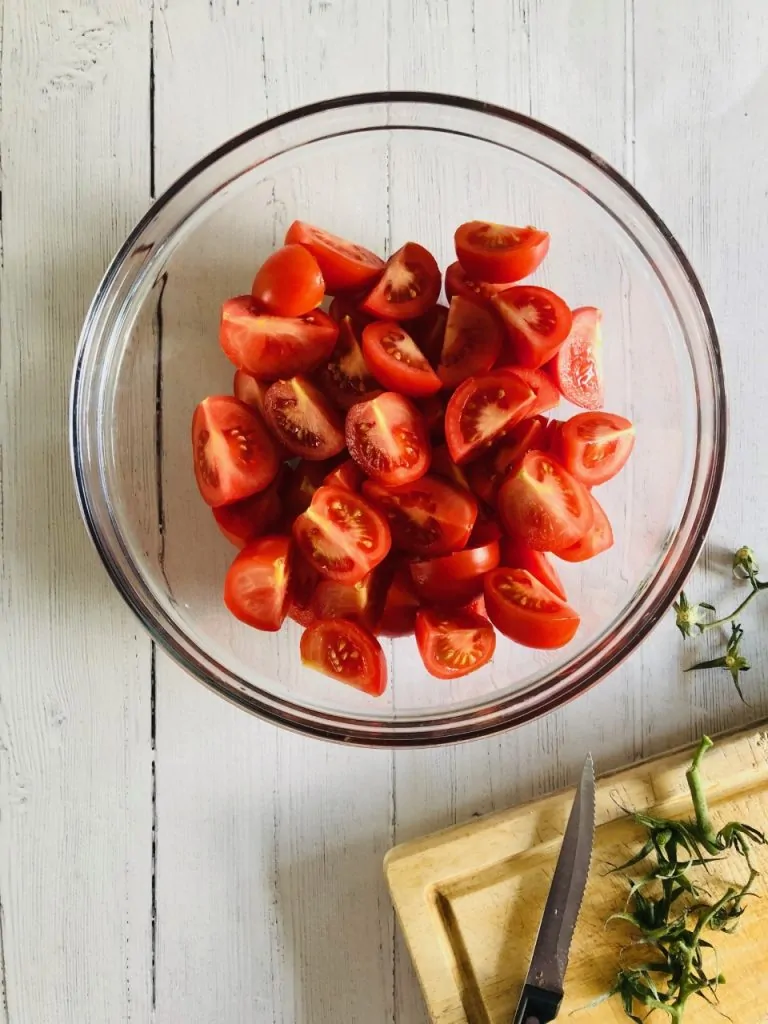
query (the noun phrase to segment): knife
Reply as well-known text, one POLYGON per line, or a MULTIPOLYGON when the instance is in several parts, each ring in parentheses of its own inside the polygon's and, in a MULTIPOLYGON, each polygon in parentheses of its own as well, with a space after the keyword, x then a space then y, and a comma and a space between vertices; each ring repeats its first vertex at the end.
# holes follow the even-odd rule
POLYGON ((546 1024, 557 1017, 563 997, 563 985, 572 938, 587 882, 593 846, 595 821, 595 781, 592 757, 588 754, 567 825, 528 972, 514 1019, 513 1024, 546 1024))

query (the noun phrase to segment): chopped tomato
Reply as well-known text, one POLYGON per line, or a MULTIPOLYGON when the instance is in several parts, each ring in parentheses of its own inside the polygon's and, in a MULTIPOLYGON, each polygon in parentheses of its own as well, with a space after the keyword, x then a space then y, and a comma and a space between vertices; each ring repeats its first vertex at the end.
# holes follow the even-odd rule
POLYGON ((601 311, 593 307, 581 307, 573 310, 571 329, 565 341, 547 367, 557 387, 564 398, 576 405, 589 410, 599 409, 603 403, 602 350, 601 311))
POLYGON ((446 445, 439 445, 433 449, 432 460, 430 469, 435 474, 446 479, 457 487, 467 491, 471 489, 465 470, 453 461, 446 445))
POLYGON ((282 536, 265 536, 252 541, 237 556, 229 569, 225 580, 224 599, 226 606, 236 618, 257 629, 273 632, 279 630, 285 618, 289 604, 292 569, 290 537, 282 536))
POLYGON ((496 642, 494 630, 488 619, 469 611, 461 610, 451 613, 425 608, 417 613, 415 630, 418 649, 425 667, 430 674, 441 679, 452 679, 461 677, 485 665, 493 656, 496 642))
POLYGON ((341 409, 347 410, 355 403, 373 396, 382 390, 366 364, 358 338, 354 320, 350 317, 345 317, 340 323, 338 340, 325 367, 321 370, 318 378, 321 386, 330 399, 341 409))
POLYGON ((299 461, 293 469, 289 471, 283 494, 283 506, 286 524, 290 524, 295 517, 307 509, 315 492, 325 481, 331 469, 342 460, 338 459, 327 462, 317 462, 303 459, 299 461))
POLYGON ((268 257, 255 276, 251 293, 256 302, 269 312, 278 316, 295 317, 308 313, 320 304, 325 294, 323 277, 317 261, 309 250, 298 244, 288 244, 277 250, 268 257))
POLYGON ((386 557, 391 547, 390 531, 386 519, 360 496, 342 488, 322 486, 315 493, 308 509, 296 518, 293 525, 293 535, 297 545, 308 561, 324 577, 353 585, 360 580, 386 557))
POLYGON ((265 409, 269 425, 288 450, 311 461, 321 461, 336 455, 344 449, 343 423, 338 413, 330 404, 321 391, 304 376, 296 376, 286 380, 280 380, 271 385, 265 398, 265 409))
POLYGON ((512 346, 512 353, 517 363, 524 367, 535 369, 541 366, 553 357, 565 340, 571 328, 572 314, 565 302, 553 292, 537 286, 515 286, 492 296, 491 301, 504 323, 512 346))
POLYGON ((474 493, 489 505, 494 506, 500 485, 507 475, 517 467, 522 458, 529 450, 540 449, 540 443, 545 431, 545 422, 543 417, 534 417, 523 421, 504 434, 503 442, 497 447, 473 462, 466 468, 467 478, 474 493))
POLYGON ((387 681, 386 661, 380 644, 370 632, 358 624, 345 619, 319 620, 302 634, 300 646, 302 662, 306 666, 375 697, 384 693, 387 681))
POLYGON ((426 397, 440 390, 441 382, 410 334, 395 322, 377 321, 364 328, 362 338, 362 349, 365 362, 376 379, 384 388, 411 397, 426 397))
POLYGON ((561 425, 559 441, 559 449, 564 465, 575 478, 588 487, 600 485, 613 477, 624 467, 634 446, 635 434, 633 424, 625 417, 605 412, 585 412, 576 415, 561 425))
POLYGON ((503 527, 508 533, 534 550, 553 551, 568 547, 583 537, 592 525, 593 515, 589 491, 551 456, 537 451, 531 451, 524 456, 517 470, 506 478, 499 488, 497 506, 503 527))
MULTIPOLYGON (((503 368, 506 372, 513 373, 527 384, 535 394, 535 401, 527 415, 532 417, 550 411, 558 405, 560 400, 560 394, 549 376, 543 370, 529 369, 512 365, 505 365, 503 368)), ((503 367, 496 367, 499 371, 503 367)))
POLYGON ((534 272, 544 259, 549 249, 550 235, 531 227, 515 227, 484 221, 471 221, 461 225, 455 232, 455 247, 459 262, 469 276, 479 281, 497 283, 518 281, 534 272))
POLYGON ((493 312, 475 300, 456 295, 452 298, 446 326, 443 346, 438 369, 438 375, 444 386, 452 388, 464 381, 467 377, 485 373, 491 370, 499 356, 505 336, 500 322, 493 312))
POLYGON ((487 619, 487 613, 485 605, 484 595, 482 592, 462 607, 459 611, 472 613, 487 619))
POLYGON ((410 566, 411 575, 417 595, 423 600, 442 605, 462 605, 481 593, 483 588, 482 579, 484 574, 497 566, 499 562, 499 545, 496 540, 485 544, 426 560, 411 561, 410 566))
POLYGON ((220 344, 226 356, 237 367, 263 379, 272 380, 312 371, 328 359, 338 337, 338 327, 326 313, 317 309, 302 317, 281 317, 261 312, 249 294, 230 299, 223 303, 220 330, 220 344))
POLYGON ((270 383, 258 379, 252 375, 242 370, 236 370, 233 379, 233 392, 234 396, 257 411, 264 418, 264 400, 270 383))
POLYGON ((563 422, 556 419, 550 419, 545 422, 543 433, 535 446, 537 449, 559 457, 560 443, 560 438, 563 422))
POLYGON ((321 578, 318 572, 294 546, 292 557, 292 568, 291 601, 289 606, 288 615, 292 620, 305 627, 312 625, 317 619, 313 609, 313 599, 316 588, 321 578))
POLYGON ((445 289, 447 298, 449 302, 457 295, 470 299, 488 301, 492 295, 504 290, 510 286, 511 281, 500 285, 476 281, 469 278, 459 262, 455 262, 447 268, 445 276, 445 289))
POLYGON ((324 280, 326 289, 329 293, 360 288, 370 284, 380 275, 384 268, 384 261, 374 253, 367 249, 302 221, 293 221, 286 234, 285 243, 297 243, 306 247, 318 261, 324 280))
POLYGON ((334 580, 324 579, 319 582, 313 597, 312 608, 316 619, 348 619, 376 632, 384 607, 389 584, 394 574, 385 562, 374 569, 359 581, 353 585, 344 584, 334 580))
POLYGON ((405 320, 421 316, 437 303, 441 287, 441 274, 434 257, 422 246, 413 242, 408 242, 390 257, 380 279, 361 306, 364 311, 382 319, 405 320))
POLYGON ((328 473, 323 480, 323 485, 340 487, 353 492, 359 492, 364 479, 364 475, 361 470, 353 460, 348 458, 328 473))
POLYGON ((477 514, 477 504, 470 494, 435 476, 425 475, 415 482, 393 487, 385 487, 371 479, 362 484, 363 495, 385 515, 389 522, 393 545, 408 553, 428 556, 448 553, 463 548, 469 540, 477 514))
POLYGON ((438 304, 421 317, 410 321, 408 325, 409 331, 418 346, 433 368, 437 367, 440 361, 443 345, 448 315, 448 310, 445 306, 438 304))
POLYGON ((589 531, 578 541, 573 545, 555 552, 561 559, 571 562, 578 562, 587 560, 611 548, 614 542, 613 533, 610 522, 605 512, 591 493, 590 498, 593 510, 593 524, 589 531))
POLYGON ((431 440, 440 442, 444 437, 444 423, 447 400, 445 394, 437 393, 415 401, 414 404, 423 417, 428 434, 431 440))
POLYGON ((192 425, 192 439, 195 475, 200 492, 206 503, 214 507, 240 500, 265 489, 278 474, 279 462, 275 446, 260 417, 248 406, 231 396, 212 396, 203 400, 195 409, 192 425))
POLYGON ((453 461, 461 464, 478 456, 508 429, 516 424, 527 414, 535 399, 534 393, 525 383, 513 375, 502 371, 468 379, 455 390, 448 403, 445 420, 446 442, 453 461))
POLYGON ((355 335, 359 337, 364 327, 373 319, 359 309, 359 302, 364 299, 366 292, 353 295, 346 293, 335 296, 330 303, 328 311, 329 315, 339 326, 346 317, 350 318, 355 335))
POLYGON ((224 537, 238 548, 244 547, 247 543, 272 529, 279 520, 282 506, 279 495, 279 476, 263 491, 239 501, 213 508, 213 513, 216 523, 224 537))
POLYGON ((368 476, 388 486, 412 482, 424 475, 429 467, 431 451, 423 418, 408 400, 393 392, 385 392, 375 398, 355 404, 347 414, 345 433, 349 453, 368 476))
POLYGON ((529 647, 545 649, 557 648, 566 644, 573 638, 580 622, 578 614, 567 604, 524 569, 503 567, 491 572, 485 577, 484 592, 486 606, 490 620, 501 633, 520 644, 529 647))
POLYGON ((506 536, 500 542, 500 566, 523 569, 527 571, 550 591, 563 601, 567 600, 565 589, 555 568, 543 552, 533 550, 515 539, 506 536))
POLYGON ((414 632, 416 614, 421 605, 414 589, 409 570, 406 566, 399 566, 396 570, 394 576, 387 592, 385 604, 378 628, 378 634, 393 637, 410 635, 414 632))

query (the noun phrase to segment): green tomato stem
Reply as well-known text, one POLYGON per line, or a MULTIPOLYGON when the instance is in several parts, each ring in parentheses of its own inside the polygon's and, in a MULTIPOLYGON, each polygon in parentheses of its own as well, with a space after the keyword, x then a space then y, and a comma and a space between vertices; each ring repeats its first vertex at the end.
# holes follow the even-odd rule
POLYGON ((709 749, 713 746, 712 740, 705 734, 700 742, 691 765, 685 774, 691 795, 697 822, 703 840, 710 853, 718 852, 717 835, 712 824, 700 769, 701 760, 709 749))

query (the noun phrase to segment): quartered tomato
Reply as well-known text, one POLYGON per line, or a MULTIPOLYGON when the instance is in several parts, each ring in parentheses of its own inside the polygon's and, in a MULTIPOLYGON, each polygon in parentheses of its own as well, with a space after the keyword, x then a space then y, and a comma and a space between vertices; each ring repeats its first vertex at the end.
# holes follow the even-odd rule
POLYGON ((328 314, 339 326, 347 316, 351 319, 355 335, 359 337, 364 327, 373 319, 359 309, 359 302, 363 301, 366 292, 353 294, 343 293, 334 297, 329 305, 328 314))
POLYGON ((341 409, 347 410, 357 402, 373 396, 381 391, 377 381, 370 372, 363 355, 354 321, 351 317, 344 317, 340 323, 338 339, 326 365, 319 373, 318 380, 321 386, 330 399, 341 409))
POLYGON ((425 475, 415 482, 394 487, 385 487, 371 479, 362 484, 363 495, 385 515, 389 523, 393 545, 407 553, 428 556, 448 553, 459 550, 467 544, 477 515, 477 503, 470 494, 435 476, 425 475))
POLYGON ((313 609, 313 596, 321 578, 318 572, 294 546, 292 554, 292 566, 291 599, 288 611, 288 615, 292 620, 305 627, 312 625, 317 619, 313 609))
POLYGON ((508 429, 516 424, 527 414, 535 399, 533 391, 516 376, 502 371, 468 379, 455 390, 448 403, 445 420, 446 443, 454 462, 462 463, 478 456, 508 429))
POLYGON ((386 661, 379 641, 366 629, 348 619, 319 620, 303 633, 300 644, 301 657, 304 665, 373 696, 380 696, 386 690, 387 676, 386 661))
POLYGON ((496 540, 486 544, 426 560, 415 560, 410 563, 411 576, 417 596, 436 605, 463 605, 483 591, 482 579, 484 574, 497 566, 499 562, 499 545, 496 540))
POLYGON ((393 392, 385 392, 375 398, 355 404, 347 414, 345 433, 349 453, 368 476, 387 486, 409 483, 422 477, 429 467, 431 450, 423 418, 408 400, 393 392))
POLYGON ((559 391, 567 400, 580 407, 591 410, 599 409, 603 403, 603 399, 601 311, 593 307, 581 307, 573 310, 571 329, 565 341, 547 367, 559 391))
POLYGON ((212 396, 203 400, 195 410, 192 423, 192 439, 195 475, 200 492, 207 505, 216 506, 240 500, 265 489, 278 474, 279 462, 274 443, 259 415, 242 402, 232 396, 212 396))
POLYGON ((280 380, 271 385, 265 398, 265 410, 269 425, 286 448, 295 455, 301 456, 311 461, 321 461, 336 455, 344 449, 343 423, 339 415, 319 389, 303 376, 296 376, 286 380, 280 380))
POLYGON ((377 567, 356 583, 351 585, 341 583, 335 580, 323 579, 319 582, 313 596, 312 608, 316 619, 348 619, 356 622, 375 633, 383 611, 389 584, 394 574, 386 563, 377 567))
POLYGON ((308 249, 296 244, 288 244, 277 250, 268 257, 255 276, 251 293, 256 302, 269 312, 280 316, 295 317, 308 313, 320 304, 325 294, 323 277, 317 261, 308 249))
POLYGON ((491 572, 485 577, 484 592, 487 611, 491 622, 501 633, 520 644, 528 647, 546 649, 558 648, 566 644, 573 638, 580 622, 578 614, 567 604, 524 569, 503 567, 491 572))
POLYGON ((565 302, 554 293, 544 288, 533 286, 515 286, 492 296, 491 300, 494 308, 502 318, 510 340, 515 361, 524 367, 535 369, 541 366, 553 357, 568 335, 571 328, 572 314, 565 302))
POLYGON ((436 393, 441 387, 441 381, 409 333, 394 321, 378 321, 365 326, 362 336, 362 350, 365 361, 376 380, 385 388, 410 397, 425 397, 436 393))
POLYGON ((492 295, 507 289, 512 282, 507 282, 500 285, 474 280, 468 276, 458 261, 452 264, 447 268, 445 276, 445 289, 447 298, 449 302, 456 296, 483 301, 488 301, 492 295))
POLYGON ((451 457, 446 445, 439 445, 433 449, 431 468, 431 472, 446 479, 457 487, 470 492, 471 488, 464 468, 457 465, 451 457))
POLYGON ((214 508, 213 513, 216 523, 224 537, 237 547, 242 548, 249 542, 267 532, 275 526, 279 520, 282 506, 279 495, 279 476, 263 491, 242 500, 214 508))
POLYGON ((270 382, 263 381, 242 370, 236 370, 233 379, 233 392, 234 396, 257 411, 264 417, 264 401, 270 382))
POLYGON ((430 674, 441 679, 452 679, 461 677, 485 665, 493 656, 496 641, 494 629, 488 619, 469 611, 443 612, 432 609, 424 609, 417 613, 415 630, 418 649, 425 667, 430 674))
POLYGON ((409 331, 414 340, 433 368, 437 367, 439 363, 443 345, 448 315, 448 310, 445 306, 438 304, 421 317, 408 322, 409 331))
POLYGON ((326 290, 331 293, 338 291, 361 288, 371 283, 380 275, 384 268, 384 261, 373 252, 305 222, 295 221, 290 226, 286 234, 285 243, 297 243, 307 248, 318 262, 324 279, 326 290))
POLYGON ((574 545, 557 551, 557 556, 569 562, 578 562, 587 560, 611 548, 614 542, 613 532, 607 515, 591 493, 590 498, 593 511, 593 524, 589 531, 578 541, 574 545))
POLYGON ((298 547, 312 566, 324 577, 348 584, 355 584, 384 559, 390 550, 391 542, 390 530, 385 518, 358 495, 342 488, 323 486, 316 491, 308 509, 295 519, 293 526, 293 535, 298 547))
POLYGON ((289 606, 292 569, 291 545, 290 538, 283 536, 265 536, 252 541, 238 554, 227 573, 225 581, 224 600, 227 607, 236 618, 257 629, 273 632, 279 630, 285 618, 289 606))
POLYGON ((331 469, 340 463, 341 458, 327 462, 318 462, 302 459, 287 474, 287 479, 283 489, 283 508, 286 524, 290 524, 295 517, 307 509, 315 492, 325 481, 331 469))
POLYGON ((414 631, 416 614, 421 605, 420 601, 415 592, 409 571, 407 566, 398 566, 387 592, 385 604, 378 628, 378 634, 393 637, 411 635, 414 631))
POLYGON ((575 478, 588 487, 599 485, 614 477, 624 466, 634 446, 635 434, 632 422, 621 416, 604 412, 585 412, 576 415, 562 425, 559 440, 559 449, 564 465, 575 478))
POLYGON ((500 542, 500 565, 506 567, 524 569, 560 599, 566 602, 567 596, 564 587, 556 570, 551 562, 543 552, 533 550, 520 542, 505 536, 500 542))
POLYGON ((523 421, 505 433, 501 442, 492 450, 470 464, 466 469, 467 478, 474 493, 489 505, 495 506, 499 486, 508 474, 515 469, 527 451, 541 448, 541 440, 545 432, 546 422, 543 417, 534 417, 523 421))
POLYGON ((499 488, 497 506, 503 527, 512 536, 536 551, 554 551, 570 546, 584 536, 592 525, 593 514, 589 491, 548 454, 532 450, 524 456, 517 471, 507 476, 499 488))
POLYGON ((353 460, 348 458, 328 473, 323 480, 323 485, 340 487, 353 492, 359 492, 364 479, 364 475, 361 470, 353 460))
POLYGON ((263 379, 272 380, 312 371, 328 359, 338 337, 338 325, 322 310, 317 309, 302 317, 281 317, 262 312, 249 294, 229 299, 223 304, 220 328, 220 344, 226 356, 237 367, 263 379))
POLYGON ((499 320, 491 310, 474 300, 457 295, 452 298, 446 326, 442 351, 438 368, 438 375, 444 386, 452 388, 463 382, 467 377, 485 373, 491 370, 500 354, 504 338, 503 328, 499 320))
MULTIPOLYGON (((549 376, 542 370, 524 368, 512 365, 502 367, 508 372, 513 373, 527 384, 535 394, 535 400, 527 415, 532 417, 550 411, 558 405, 560 400, 560 394, 549 376)), ((497 366, 497 370, 503 368, 497 366)))
POLYGON ((379 281, 360 306, 364 311, 382 319, 405 320, 421 316, 437 303, 441 287, 441 273, 432 254, 418 243, 408 242, 390 257, 379 281))
POLYGON ((534 272, 548 253, 550 237, 548 233, 532 227, 515 227, 484 221, 471 221, 461 225, 455 232, 455 247, 459 262, 470 277, 483 282, 501 283, 518 281, 534 272))

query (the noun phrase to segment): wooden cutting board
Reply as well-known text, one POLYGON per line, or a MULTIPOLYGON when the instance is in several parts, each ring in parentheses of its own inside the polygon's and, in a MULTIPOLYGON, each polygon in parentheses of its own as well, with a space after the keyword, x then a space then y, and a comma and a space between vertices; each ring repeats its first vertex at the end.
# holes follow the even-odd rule
MULTIPOLYGON (((433 1022, 444 1024, 510 1024, 528 964, 574 794, 569 790, 401 845, 390 851, 384 863, 388 884, 433 1022)), ((621 924, 604 925, 609 915, 623 907, 628 888, 620 875, 606 873, 638 849, 639 831, 621 808, 657 811, 661 816, 684 817, 692 813, 685 775, 692 750, 685 749, 597 780, 597 827, 590 879, 572 947, 560 1020, 575 1010, 574 1024, 626 1024, 627 1019, 617 998, 589 1009, 589 1004, 609 989, 618 966, 618 952, 632 934, 621 924)), ((686 1018, 693 1024, 723 1024, 723 1013, 739 1024, 768 1024, 768 847, 757 848, 754 860, 762 874, 753 888, 762 898, 751 901, 735 935, 713 935, 727 984, 721 986, 719 1012, 699 999, 690 1001, 686 1018)), ((707 792, 716 825, 738 818, 768 832, 768 726, 721 738, 703 761, 707 792)), ((715 876, 727 880, 742 879, 743 862, 735 856, 715 876)))

